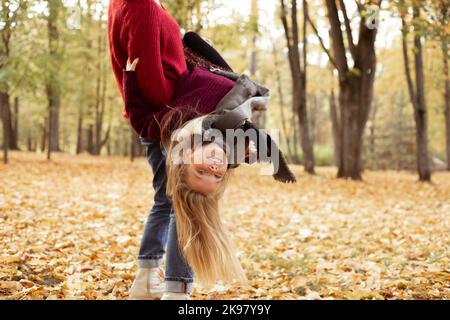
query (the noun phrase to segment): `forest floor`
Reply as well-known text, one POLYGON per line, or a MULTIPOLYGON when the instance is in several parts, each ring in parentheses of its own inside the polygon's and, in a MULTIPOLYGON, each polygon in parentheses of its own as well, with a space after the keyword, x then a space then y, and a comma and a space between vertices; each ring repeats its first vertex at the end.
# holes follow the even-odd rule
MULTIPOLYGON (((307 176, 300 167, 294 167, 299 181, 294 185, 277 184, 270 176, 260 176, 258 167, 245 166, 237 169, 225 195, 222 211, 232 239, 238 249, 240 259, 249 279, 248 285, 219 284, 213 289, 196 287, 193 299, 450 299, 450 173, 433 174, 433 184, 420 184, 413 173, 386 171, 364 173, 364 182, 336 180, 334 168, 319 168, 317 176, 307 176)), ((129 159, 83 156, 55 155, 51 162, 47 162, 44 155, 12 153, 9 166, 0 165, 0 299, 126 299, 136 270, 136 257, 145 220, 152 201, 151 171, 144 158, 131 163, 129 159)))

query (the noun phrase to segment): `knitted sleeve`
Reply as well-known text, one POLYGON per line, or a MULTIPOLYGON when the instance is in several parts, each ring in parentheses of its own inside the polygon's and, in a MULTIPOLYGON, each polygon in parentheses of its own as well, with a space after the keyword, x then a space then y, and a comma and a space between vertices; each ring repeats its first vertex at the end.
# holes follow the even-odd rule
POLYGON ((163 27, 160 20, 160 14, 156 4, 152 2, 142 1, 138 8, 140 9, 129 10, 127 19, 125 43, 123 47, 127 49, 127 56, 132 61, 136 58, 140 58, 139 67, 137 71, 137 77, 140 89, 144 94, 148 101, 153 101, 156 105, 161 106, 170 103, 172 98, 174 89, 164 73, 161 50, 161 28, 163 27))

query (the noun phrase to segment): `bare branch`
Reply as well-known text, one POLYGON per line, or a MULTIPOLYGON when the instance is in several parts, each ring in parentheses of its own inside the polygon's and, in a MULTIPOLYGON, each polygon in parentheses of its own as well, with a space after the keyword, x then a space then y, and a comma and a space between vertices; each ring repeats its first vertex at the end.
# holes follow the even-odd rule
POLYGON ((299 41, 298 32, 297 10, 297 0, 292 0, 291 17, 292 21, 293 39, 293 46, 298 46, 299 41))
POLYGON ((353 39, 352 31, 351 27, 350 22, 344 0, 339 0, 341 9, 343 13, 345 26, 349 45, 349 48, 353 58, 353 60, 356 60, 357 49, 353 39))
POLYGON ((326 0, 325 2, 327 7, 328 17, 330 24, 331 29, 330 30, 331 41, 333 49, 334 56, 334 60, 338 70, 342 77, 344 75, 349 71, 348 63, 346 55, 346 49, 344 43, 343 36, 341 28, 341 23, 339 19, 337 6, 336 5, 335 0, 326 0))
POLYGON ((317 37, 318 38, 322 48, 327 55, 334 68, 338 69, 338 67, 328 48, 325 46, 324 41, 320 35, 319 34, 318 30, 314 24, 314 23, 309 15, 307 16, 308 20, 308 21, 317 37))
POLYGON ((285 35, 287 42, 288 48, 292 47, 291 46, 291 42, 288 24, 287 19, 286 9, 284 0, 281 0, 281 18, 283 27, 285 31, 285 35))
POLYGON ((407 25, 404 17, 402 16, 402 49, 404 64, 405 72, 409 94, 413 105, 415 109, 417 109, 417 105, 416 92, 415 92, 412 78, 410 68, 410 63, 408 53, 407 35, 408 33, 407 29, 407 25))
POLYGON ((308 62, 307 59, 307 49, 308 45, 307 32, 307 27, 309 14, 307 1, 303 0, 302 4, 303 8, 303 59, 303 81, 306 82, 307 80, 307 66, 308 62))

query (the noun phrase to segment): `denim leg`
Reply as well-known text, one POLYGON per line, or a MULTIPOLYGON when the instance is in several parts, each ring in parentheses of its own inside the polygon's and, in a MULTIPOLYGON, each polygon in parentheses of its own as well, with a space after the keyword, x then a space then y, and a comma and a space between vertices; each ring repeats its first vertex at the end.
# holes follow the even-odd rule
POLYGON ((145 268, 160 267, 162 260, 167 245, 166 266, 166 281, 167 291, 174 292, 184 292, 188 293, 192 292, 193 280, 193 272, 183 257, 179 248, 175 219, 170 198, 166 194, 166 186, 167 180, 165 159, 165 152, 160 142, 146 141, 144 140, 140 142, 147 147, 147 158, 153 172, 154 204, 146 223, 139 253, 138 262, 140 268, 145 268))
POLYGON ((194 273, 191 267, 187 263, 184 258, 179 247, 176 225, 175 215, 172 213, 169 228, 169 237, 167 247, 166 264, 165 279, 167 291, 172 292, 191 293, 193 289, 194 273))
POLYGON ((167 179, 166 175, 165 158, 161 149, 160 142, 146 142, 147 150, 147 158, 153 172, 154 203, 149 216, 146 222, 139 253, 139 267, 146 268, 157 267, 161 265, 162 260, 167 242, 170 219, 170 215, 172 210, 172 204, 166 193, 166 183, 167 179))

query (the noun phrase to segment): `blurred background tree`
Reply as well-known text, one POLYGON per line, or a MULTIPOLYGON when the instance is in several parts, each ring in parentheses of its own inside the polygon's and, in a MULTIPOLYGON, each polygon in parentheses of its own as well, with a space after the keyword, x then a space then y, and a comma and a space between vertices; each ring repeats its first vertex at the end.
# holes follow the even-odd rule
POLYGON ((18 135, 19 129, 18 125, 19 121, 18 113, 19 105, 19 101, 17 97, 14 100, 14 109, 11 108, 11 96, 15 93, 20 82, 20 78, 16 72, 21 58, 14 49, 20 45, 20 43, 15 44, 15 37, 23 25, 22 23, 26 16, 27 5, 26 1, 1 1, 0 14, 1 42, 0 49, 0 108, 2 117, 3 133, 3 159, 6 164, 8 161, 8 149, 18 150, 18 135))

